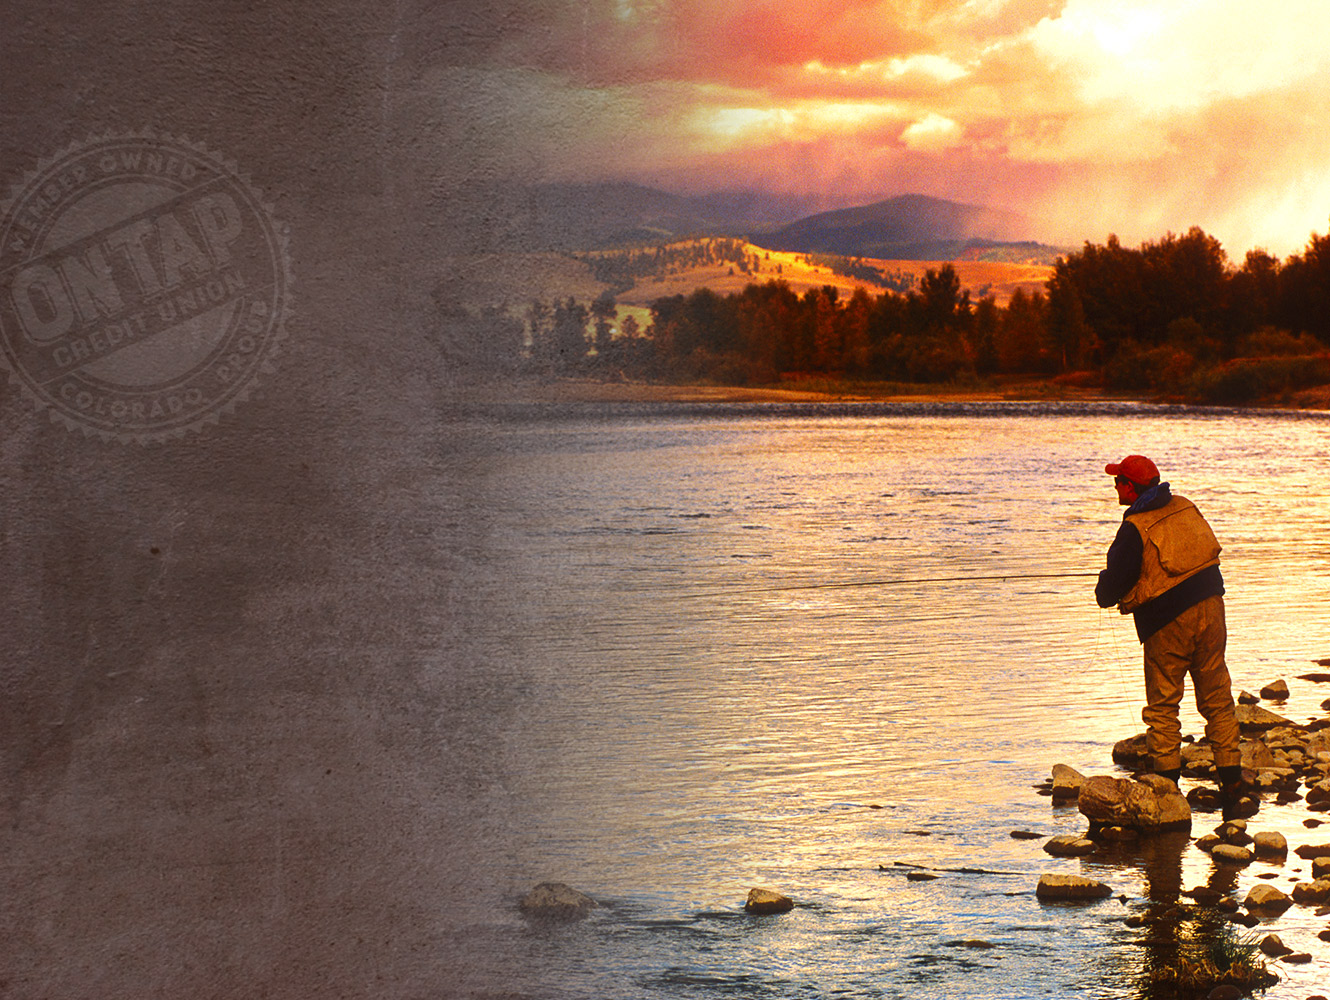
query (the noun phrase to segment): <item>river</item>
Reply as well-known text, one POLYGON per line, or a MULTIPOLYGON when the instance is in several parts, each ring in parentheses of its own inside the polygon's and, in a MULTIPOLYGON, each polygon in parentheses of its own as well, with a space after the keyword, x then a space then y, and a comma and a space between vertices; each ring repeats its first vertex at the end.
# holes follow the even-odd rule
MULTIPOLYGON (((1041 851, 1044 836, 1085 830, 1076 808, 1056 807, 1033 788, 1061 761, 1088 773, 1114 773, 1111 744, 1140 730, 1140 651, 1129 619, 1095 607, 1092 578, 1122 517, 1104 464, 1133 452, 1150 454, 1174 489, 1198 503, 1222 540, 1234 689, 1287 678, 1293 694, 1277 711, 1300 721, 1317 715, 1330 687, 1295 679, 1330 652, 1330 607, 1325 600, 1330 415, 1106 405, 1015 404, 653 407, 621 404, 490 409, 460 414, 449 460, 465 475, 431 541, 473 582, 467 618, 447 639, 449 657, 474 664, 467 686, 503 685, 505 710, 491 772, 466 804, 488 832, 452 927, 458 993, 509 997, 1142 997, 1149 950, 1123 917, 1178 889, 1214 882, 1243 896, 1262 874, 1284 889, 1310 869, 1300 860, 1223 871, 1185 841, 1060 860, 1041 851), (583 923, 553 928, 525 924, 515 904, 537 881, 566 881, 603 904, 583 923), (1032 892, 1041 872, 1086 873, 1127 898, 1086 905, 1041 905, 1032 892), (800 904, 786 916, 750 919, 741 908, 752 886, 778 888, 800 904), (910 865, 933 870, 936 880, 908 880, 910 865)), ((1330 978, 1330 947, 1316 938, 1326 919, 1297 906, 1269 926, 1313 963, 1274 966, 1283 979, 1266 996, 1301 1000, 1330 978)), ((1252 825, 1307 843, 1305 807, 1265 805, 1252 825)), ((1186 701, 1183 731, 1201 735, 1201 720, 1186 701)), ((1218 817, 1197 814, 1192 835, 1208 832, 1218 817)))

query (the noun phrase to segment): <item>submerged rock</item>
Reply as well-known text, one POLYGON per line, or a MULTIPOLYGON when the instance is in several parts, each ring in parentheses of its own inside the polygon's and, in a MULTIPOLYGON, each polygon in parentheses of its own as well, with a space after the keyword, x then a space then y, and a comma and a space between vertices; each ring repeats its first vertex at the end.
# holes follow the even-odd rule
POLYGON ((1070 900, 1093 900, 1105 898, 1112 894, 1111 887, 1095 880, 1079 876, 1072 875, 1042 874, 1036 889, 1036 896, 1041 899, 1070 900))
POLYGON ((530 917, 547 920, 576 920, 585 916, 598 905, 593 899, 563 883, 548 882, 539 884, 519 902, 519 907, 524 914, 530 917))
POLYGON ((762 888, 752 888, 749 893, 744 908, 749 914, 762 915, 776 914, 788 912, 794 908, 794 903, 792 899, 776 891, 762 888))
POLYGON ((1079 811, 1090 820, 1092 833, 1098 828, 1115 826, 1129 828, 1144 833, 1175 829, 1189 829, 1191 822, 1191 809, 1172 781, 1154 774, 1136 780, 1099 776, 1088 778, 1082 787, 1079 797, 1079 811))
POLYGON ((1094 837, 1101 840, 1112 842, 1129 842, 1138 840, 1141 835, 1139 831, 1131 827, 1115 825, 1099 826, 1093 830, 1094 837))

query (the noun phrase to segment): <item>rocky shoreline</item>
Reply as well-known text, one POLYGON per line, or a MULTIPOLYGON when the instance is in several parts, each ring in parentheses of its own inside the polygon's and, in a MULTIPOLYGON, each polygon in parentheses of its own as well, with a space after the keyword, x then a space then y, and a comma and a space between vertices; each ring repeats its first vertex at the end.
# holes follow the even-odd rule
MULTIPOLYGON (((1311 963, 1314 955, 1289 949, 1271 928, 1292 908, 1310 908, 1315 917, 1330 917, 1330 833, 1315 833, 1326 821, 1319 816, 1330 812, 1330 716, 1300 724, 1259 705, 1264 698, 1279 707, 1289 696, 1288 683, 1281 679, 1262 688, 1259 697, 1243 690, 1238 698, 1238 718, 1242 734, 1243 794, 1238 811, 1243 818, 1222 822, 1201 836, 1190 837, 1194 814, 1219 810, 1212 751, 1205 740, 1188 738, 1184 745, 1182 776, 1200 781, 1184 795, 1174 782, 1150 772, 1144 732, 1118 742, 1113 749, 1113 761, 1133 773, 1130 777, 1084 776, 1064 764, 1053 765, 1051 776, 1035 789, 1061 803, 1075 802, 1090 826, 1083 835, 1057 835, 1042 846, 1052 856, 1090 858, 1114 844, 1140 840, 1170 831, 1188 831, 1185 849, 1207 853, 1215 865, 1212 884, 1179 889, 1177 895, 1192 902, 1154 899, 1124 919, 1127 926, 1147 929, 1208 915, 1245 928, 1261 926, 1270 932, 1259 938, 1259 950, 1268 958, 1291 964, 1311 963), (1306 809, 1301 824, 1306 833, 1291 847, 1283 831, 1259 829, 1261 806, 1267 803, 1306 809), (1240 900, 1235 891, 1238 873, 1257 860, 1272 865, 1240 900), (1303 869, 1282 870, 1291 855, 1310 864, 1310 878, 1303 877, 1303 869), (1287 892, 1270 882, 1281 877, 1291 883, 1287 892)), ((1045 875, 1039 884, 1041 898, 1096 899, 1112 895, 1112 888, 1095 880, 1063 875, 1045 875)), ((1330 684, 1330 673, 1307 673, 1296 679, 1311 684, 1330 684)), ((1329 922, 1317 937, 1330 943, 1329 922)), ((1330 698, 1321 703, 1322 711, 1330 711, 1330 698)))
MULTIPOLYGON (((1076 873, 1045 871, 1034 888, 1036 898, 1050 902, 1091 902, 1115 897, 1130 910, 1122 917, 1125 927, 1142 930, 1142 944, 1163 949, 1163 962, 1181 964, 1181 943, 1190 937, 1223 938, 1222 924, 1265 930, 1254 947, 1267 959, 1293 965, 1314 962, 1313 954, 1288 948, 1275 931, 1284 913, 1311 910, 1316 917, 1330 917, 1330 831, 1316 835, 1330 809, 1330 715, 1300 724, 1258 704, 1264 699, 1279 708, 1290 695, 1287 683, 1281 679, 1263 687, 1259 695, 1241 692, 1238 701, 1243 778, 1240 818, 1218 823, 1211 831, 1191 836, 1196 817, 1219 811, 1212 751, 1204 739, 1185 738, 1182 777, 1197 782, 1184 794, 1172 780, 1150 773, 1143 732, 1116 743, 1111 758, 1130 775, 1084 775, 1065 764, 1053 764, 1050 777, 1034 788, 1062 807, 1074 803, 1089 825, 1083 834, 1060 834, 1046 839, 1041 849, 1054 858, 1094 860, 1096 854, 1108 856, 1134 843, 1144 847, 1154 839, 1176 845, 1177 885, 1133 901, 1104 882, 1076 873), (1261 828, 1260 811, 1265 803, 1305 808, 1302 829, 1307 832, 1292 845, 1283 831, 1261 828), (1181 882, 1183 852, 1202 851, 1215 864, 1208 884, 1184 887, 1181 882), (1237 891, 1238 875, 1256 861, 1270 866, 1244 894, 1237 891), (1302 868, 1287 869, 1291 857, 1310 863, 1308 878, 1302 868), (1291 883, 1287 891, 1270 883, 1280 877, 1291 883)), ((543 883, 521 900, 520 909, 526 917, 542 921, 579 920, 595 910, 596 902, 566 885, 543 883)), ((799 904, 772 888, 754 887, 742 908, 756 918, 788 913, 799 904)), ((1252 966, 1246 988, 1263 988, 1277 981, 1261 961, 1252 966)), ((1207 997, 1247 996, 1225 978, 1207 997)), ((1299 682, 1330 685, 1330 672, 1299 675, 1299 682)), ((937 878, 931 870, 907 871, 910 880, 937 878)), ((1017 830, 1010 835, 1018 839, 1043 839, 1045 835, 1017 830)), ((1330 943, 1329 922, 1317 937, 1330 943)), ((1320 706, 1330 712, 1329 697, 1320 706)))

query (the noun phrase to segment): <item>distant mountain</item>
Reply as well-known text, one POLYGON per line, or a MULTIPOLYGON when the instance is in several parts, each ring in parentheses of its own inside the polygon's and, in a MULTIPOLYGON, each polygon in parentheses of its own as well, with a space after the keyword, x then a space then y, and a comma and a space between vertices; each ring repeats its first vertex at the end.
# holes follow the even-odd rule
POLYGON ((511 250, 578 251, 658 244, 697 237, 726 236, 747 238, 771 250, 904 260, 979 260, 1051 263, 1061 251, 1028 240, 1035 226, 1020 214, 911 194, 866 205, 808 215, 813 199, 748 191, 733 191, 701 196, 678 195, 631 183, 566 183, 497 190, 490 197, 496 223, 502 216, 503 241, 511 250))
POLYGON ((888 259, 937 260, 957 259, 976 246, 992 247, 1007 243, 1028 241, 1033 225, 1025 218, 1015 213, 912 194, 896 197, 868 205, 825 212, 805 217, 767 236, 763 242, 772 249, 888 259))
POLYGON ((533 250, 588 250, 657 243, 707 236, 746 236, 779 228, 807 213, 809 201, 751 191, 725 192, 704 196, 681 196, 630 183, 604 183, 596 184, 546 184, 523 189, 518 197, 520 227, 533 250))

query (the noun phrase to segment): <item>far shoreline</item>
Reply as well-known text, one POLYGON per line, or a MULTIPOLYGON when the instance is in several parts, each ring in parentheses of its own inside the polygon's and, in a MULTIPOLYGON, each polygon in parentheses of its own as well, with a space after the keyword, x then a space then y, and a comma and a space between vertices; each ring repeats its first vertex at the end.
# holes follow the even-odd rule
MULTIPOLYGON (((907 385, 896 383, 817 382, 804 389, 794 382, 781 385, 743 386, 643 382, 564 377, 545 379, 526 376, 505 380, 484 379, 469 383, 453 380, 447 390, 453 402, 474 403, 592 404, 599 403, 663 404, 824 403, 893 402, 917 404, 987 402, 1053 402, 1170 404, 1193 405, 1184 400, 1110 392, 1100 388, 1026 379, 985 386, 907 385)), ((1234 409, 1330 410, 1330 385, 1311 388, 1279 399, 1261 400, 1234 409)))

